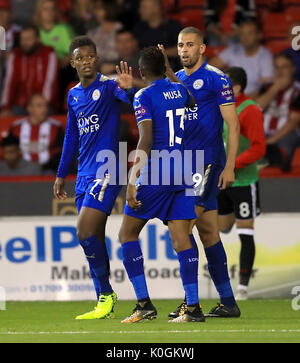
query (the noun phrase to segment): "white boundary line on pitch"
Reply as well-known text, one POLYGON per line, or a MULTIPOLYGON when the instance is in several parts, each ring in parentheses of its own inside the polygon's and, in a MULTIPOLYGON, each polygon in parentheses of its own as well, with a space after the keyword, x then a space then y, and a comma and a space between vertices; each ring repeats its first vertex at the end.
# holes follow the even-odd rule
POLYGON ((56 334, 54 335, 60 334, 64 335, 65 334, 95 334, 99 333, 104 334, 151 334, 166 333, 170 334, 191 333, 300 333, 300 329, 235 329, 221 330, 205 329, 203 330, 173 330, 163 331, 165 330, 151 331, 147 330, 145 331, 139 330, 141 331, 100 331, 102 330, 96 331, 73 331, 51 332, 42 331, 40 332, 0 332, 0 335, 49 335, 56 334))

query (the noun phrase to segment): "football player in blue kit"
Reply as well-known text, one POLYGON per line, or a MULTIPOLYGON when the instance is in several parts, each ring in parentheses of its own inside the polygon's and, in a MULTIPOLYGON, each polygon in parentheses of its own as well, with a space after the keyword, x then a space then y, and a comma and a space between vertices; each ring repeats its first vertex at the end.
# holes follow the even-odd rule
POLYGON ((118 182, 118 170, 105 170, 106 159, 99 156, 99 152, 107 150, 113 152, 118 164, 120 101, 129 102, 128 94, 122 89, 131 88, 131 69, 128 69, 127 64, 121 62, 121 68, 127 68, 125 72, 120 72, 119 84, 97 72, 99 61, 95 45, 92 40, 85 36, 81 36, 74 39, 70 45, 71 65, 77 71, 80 81, 77 85, 70 90, 68 96, 68 117, 62 154, 54 187, 54 196, 58 199, 65 199, 67 195, 64 188, 70 165, 78 153, 78 167, 76 187, 76 203, 79 214, 77 226, 77 236, 86 256, 95 288, 98 302, 94 310, 76 317, 76 319, 97 319, 113 317, 113 310, 117 297, 110 284, 110 265, 105 242, 105 229, 107 218, 110 214, 122 186, 118 182), (101 172, 101 168, 106 171, 101 172))
POLYGON ((158 313, 150 300, 144 272, 143 254, 138 240, 139 234, 149 219, 158 218, 165 222, 168 226, 179 261, 181 278, 186 295, 187 308, 185 314, 181 318, 181 322, 204 322, 205 318, 199 305, 198 290, 198 258, 189 238, 189 228, 191 221, 196 217, 194 196, 187 195, 186 190, 188 186, 184 178, 182 168, 175 169, 182 161, 183 148, 185 107, 193 107, 193 98, 185 86, 178 83, 173 83, 165 78, 165 61, 162 52, 156 47, 149 47, 142 51, 139 61, 141 76, 148 86, 135 94, 134 107, 139 130, 139 136, 134 165, 132 169, 127 189, 123 221, 119 233, 119 238, 122 245, 123 263, 134 289, 137 299, 137 304, 131 315, 123 320, 122 323, 134 323, 154 319, 158 313), (174 163, 168 167, 164 166, 164 156, 173 154, 174 163), (181 182, 176 178, 182 176, 181 182), (162 157, 162 163, 158 160, 162 157))
MULTIPOLYGON (((204 173, 201 187, 195 191, 195 196, 197 220, 192 222, 190 227, 190 238, 194 248, 198 251, 197 244, 193 236, 192 230, 195 223, 207 258, 210 275, 220 296, 220 303, 205 316, 214 317, 240 317, 240 311, 236 303, 229 279, 226 254, 220 238, 218 225, 217 198, 219 190, 230 186, 234 181, 234 171, 239 139, 239 124, 231 82, 225 74, 218 69, 207 64, 203 59, 206 47, 203 43, 203 35, 196 27, 186 27, 179 33, 178 42, 178 53, 184 68, 175 75, 168 63, 166 55, 167 76, 173 81, 179 80, 188 88, 195 98, 196 106, 187 110, 185 123, 186 127, 184 145, 185 149, 192 150, 204 150, 204 173), (227 161, 222 137, 224 120, 227 124, 229 132, 227 161)), ((185 300, 174 312, 170 313, 169 317, 176 319, 187 310, 185 300)), ((193 167, 193 173, 198 172, 193 167)))

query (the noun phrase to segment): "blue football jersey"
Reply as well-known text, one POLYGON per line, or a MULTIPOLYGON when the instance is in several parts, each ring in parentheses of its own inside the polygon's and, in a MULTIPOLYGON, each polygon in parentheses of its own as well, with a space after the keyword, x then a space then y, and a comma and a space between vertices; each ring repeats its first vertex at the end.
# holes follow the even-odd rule
MULTIPOLYGON (((69 91, 68 98, 68 119, 62 156, 57 175, 59 177, 65 177, 68 173, 69 166, 78 152, 78 176, 96 176, 100 166, 106 164, 107 160, 104 156, 114 152, 117 166, 118 164, 120 105, 120 101, 129 102, 126 92, 119 88, 116 82, 104 76, 99 73, 96 80, 92 84, 85 88, 79 83, 69 91), (103 151, 103 156, 100 152, 103 151)), ((116 166, 114 171, 117 175, 118 167, 116 166)))
POLYGON ((184 147, 188 150, 204 150, 204 164, 216 164, 221 166, 225 166, 226 156, 222 137, 223 129, 223 120, 219 106, 222 105, 231 104, 235 102, 231 83, 229 79, 223 72, 216 68, 204 63, 200 68, 189 76, 187 76, 184 70, 177 72, 177 76, 187 87, 194 97, 196 103, 195 107, 187 110, 185 121, 185 130, 184 147))
POLYGON ((153 140, 152 149, 148 159, 148 163, 142 171, 138 183, 140 184, 163 185, 177 185, 181 184, 181 189, 183 184, 183 178, 181 166, 176 169, 175 164, 182 160, 182 148, 184 129, 185 107, 191 103, 191 97, 187 89, 182 85, 178 83, 173 83, 166 79, 161 79, 152 83, 147 87, 137 92, 134 98, 134 107, 136 119, 138 125, 147 120, 152 120, 152 136, 153 140))

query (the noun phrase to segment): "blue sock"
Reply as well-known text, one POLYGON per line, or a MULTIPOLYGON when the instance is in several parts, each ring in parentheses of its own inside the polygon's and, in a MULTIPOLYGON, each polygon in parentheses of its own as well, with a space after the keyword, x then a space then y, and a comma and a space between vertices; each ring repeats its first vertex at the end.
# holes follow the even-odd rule
POLYGON ((191 244, 192 242, 192 246, 196 251, 198 260, 199 258, 199 252, 197 243, 193 235, 194 234, 190 234, 189 236, 190 238, 191 244))
POLYGON ((138 241, 130 241, 132 242, 127 242, 122 245, 123 259, 123 263, 136 294, 137 300, 139 301, 150 298, 149 297, 144 272, 144 261, 142 251, 140 245, 138 241))
POLYGON ((210 273, 211 277, 220 296, 220 303, 226 306, 232 306, 236 305, 233 292, 231 287, 229 275, 228 276, 227 259, 226 254, 222 242, 220 241, 212 246, 204 249, 205 251, 208 263, 208 269, 210 273))
POLYGON ((97 277, 93 271, 92 267, 89 262, 90 275, 92 279, 96 293, 97 299, 98 301, 101 293, 101 286, 99 281, 97 277))
POLYGON ((198 290, 198 259, 196 250, 193 248, 191 248, 186 250, 178 252, 178 258, 180 265, 180 272, 183 285, 185 292, 187 305, 194 305, 199 303, 198 290))
POLYGON ((106 245, 100 241, 95 235, 94 235, 80 242, 90 266, 91 276, 93 280, 98 300, 101 293, 109 293, 114 292, 112 288, 109 281, 110 271, 110 267, 108 255, 106 245))

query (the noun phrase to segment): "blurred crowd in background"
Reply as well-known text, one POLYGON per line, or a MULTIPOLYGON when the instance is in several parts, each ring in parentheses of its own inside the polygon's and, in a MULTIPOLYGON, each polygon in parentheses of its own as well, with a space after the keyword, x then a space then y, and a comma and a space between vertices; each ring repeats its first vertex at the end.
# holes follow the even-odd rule
MULTIPOLYGON (((180 30, 187 26, 195 26, 203 32, 207 47, 206 62, 223 70, 231 66, 242 66, 247 73, 248 83, 245 93, 254 99, 264 111, 264 122, 267 144, 266 165, 277 166, 284 172, 293 172, 295 154, 300 144, 300 40, 294 39, 300 32, 300 0, 62 0, 0 0, 0 24, 6 31, 6 51, 2 50, 0 56, 0 127, 1 150, 0 175, 26 175, 55 174, 62 149, 66 116, 66 98, 68 90, 78 82, 76 72, 70 65, 69 45, 75 35, 87 35, 96 43, 100 59, 99 72, 116 79, 115 66, 122 60, 127 61, 132 68, 136 87, 145 87, 139 75, 138 62, 139 50, 150 45, 164 44, 174 71, 181 69, 177 53, 177 40, 180 30)), ((123 106, 120 134, 121 140, 129 142, 129 150, 135 147, 138 134, 131 107, 123 106)), ((71 172, 76 173, 76 165, 71 172)))

